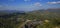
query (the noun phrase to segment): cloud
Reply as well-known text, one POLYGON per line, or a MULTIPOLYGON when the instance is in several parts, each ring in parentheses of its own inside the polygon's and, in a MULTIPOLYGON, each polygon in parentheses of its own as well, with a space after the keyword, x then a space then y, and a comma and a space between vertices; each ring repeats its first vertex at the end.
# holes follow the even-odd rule
POLYGON ((58 4, 55 2, 48 2, 48 4, 58 4))
POLYGON ((14 6, 10 6, 7 4, 2 5, 4 4, 0 5, 0 10, 4 10, 11 9, 15 9, 14 6))
POLYGON ((7 4, 3 3, 5 4, 0 5, 1 9, 0 7, 0 10, 21 10, 26 11, 30 11, 38 9, 40 8, 40 6, 42 6, 40 2, 37 2, 28 6, 26 5, 22 6, 20 5, 14 6, 7 4), (39 7, 39 8, 38 8, 38 7, 39 7))
POLYGON ((60 1, 56 2, 59 4, 60 4, 60 1))
POLYGON ((26 2, 27 1, 31 1, 29 0, 23 0, 26 2))
POLYGON ((9 0, 7 1, 13 2, 16 0, 9 0))
POLYGON ((56 1, 58 2, 46 2, 49 4, 60 4, 60 1, 56 1))
POLYGON ((42 6, 41 3, 37 2, 33 5, 36 6, 42 6))

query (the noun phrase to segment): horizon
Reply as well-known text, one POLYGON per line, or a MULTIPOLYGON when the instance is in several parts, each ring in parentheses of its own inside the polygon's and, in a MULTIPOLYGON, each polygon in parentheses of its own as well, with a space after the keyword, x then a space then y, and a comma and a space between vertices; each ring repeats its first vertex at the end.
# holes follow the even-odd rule
POLYGON ((25 11, 29 11, 42 9, 55 8, 60 8, 60 0, 0 0, 0 10, 16 10, 25 11))

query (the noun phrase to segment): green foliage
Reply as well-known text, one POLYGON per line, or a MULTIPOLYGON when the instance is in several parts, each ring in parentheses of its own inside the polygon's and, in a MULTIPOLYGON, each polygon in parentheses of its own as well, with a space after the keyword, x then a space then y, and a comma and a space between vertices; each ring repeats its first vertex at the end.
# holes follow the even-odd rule
POLYGON ((0 18, 0 23, 5 24, 5 25, 0 27, 0 28, 4 27, 2 28, 17 28, 18 24, 20 24, 22 21, 20 19, 19 23, 16 21, 13 20, 16 18, 20 18, 24 20, 25 19, 29 19, 33 21, 34 19, 39 20, 43 20, 41 21, 47 20, 51 21, 48 23, 44 22, 43 25, 38 25, 37 28, 54 28, 56 26, 60 26, 60 14, 58 13, 53 13, 49 12, 47 13, 43 12, 45 13, 28 13, 24 15, 21 15, 13 16, 10 18, 6 19, 0 18), (11 20, 11 18, 12 18, 12 19, 11 20), (17 23, 17 24, 16 25, 16 23, 17 23))

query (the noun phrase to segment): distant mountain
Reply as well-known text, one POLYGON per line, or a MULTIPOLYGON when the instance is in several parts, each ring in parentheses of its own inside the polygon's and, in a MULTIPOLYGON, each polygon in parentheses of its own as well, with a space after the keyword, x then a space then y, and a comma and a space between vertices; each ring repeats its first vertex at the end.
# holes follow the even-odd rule
POLYGON ((13 16, 20 15, 24 15, 26 13, 24 11, 20 11, 14 10, 0 10, 0 17, 5 18, 7 18, 8 16, 8 18, 13 16))
POLYGON ((60 8, 50 8, 45 11, 52 12, 60 13, 60 8))
POLYGON ((12 10, 0 10, 0 15, 3 15, 15 13, 24 13, 24 11, 12 10))
MULTIPOLYGON (((8 17, 16 15, 22 15, 27 14, 23 11, 15 10, 0 10, 0 17, 8 17)), ((39 14, 46 12, 49 12, 60 13, 60 8, 48 8, 50 9, 45 9, 47 10, 43 9, 37 10, 28 12, 30 15, 30 13, 39 14)))
POLYGON ((38 13, 42 12, 40 13, 45 12, 49 12, 60 13, 60 8, 47 8, 49 9, 44 10, 46 9, 43 9, 32 11, 29 13, 37 13, 40 12, 38 13))

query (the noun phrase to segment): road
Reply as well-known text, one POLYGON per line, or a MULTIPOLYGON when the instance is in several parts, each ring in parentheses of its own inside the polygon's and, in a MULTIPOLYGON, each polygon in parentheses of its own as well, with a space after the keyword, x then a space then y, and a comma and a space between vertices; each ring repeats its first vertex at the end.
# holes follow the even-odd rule
POLYGON ((24 26, 27 22, 31 21, 32 20, 28 20, 24 22, 17 27, 20 28, 24 26))

